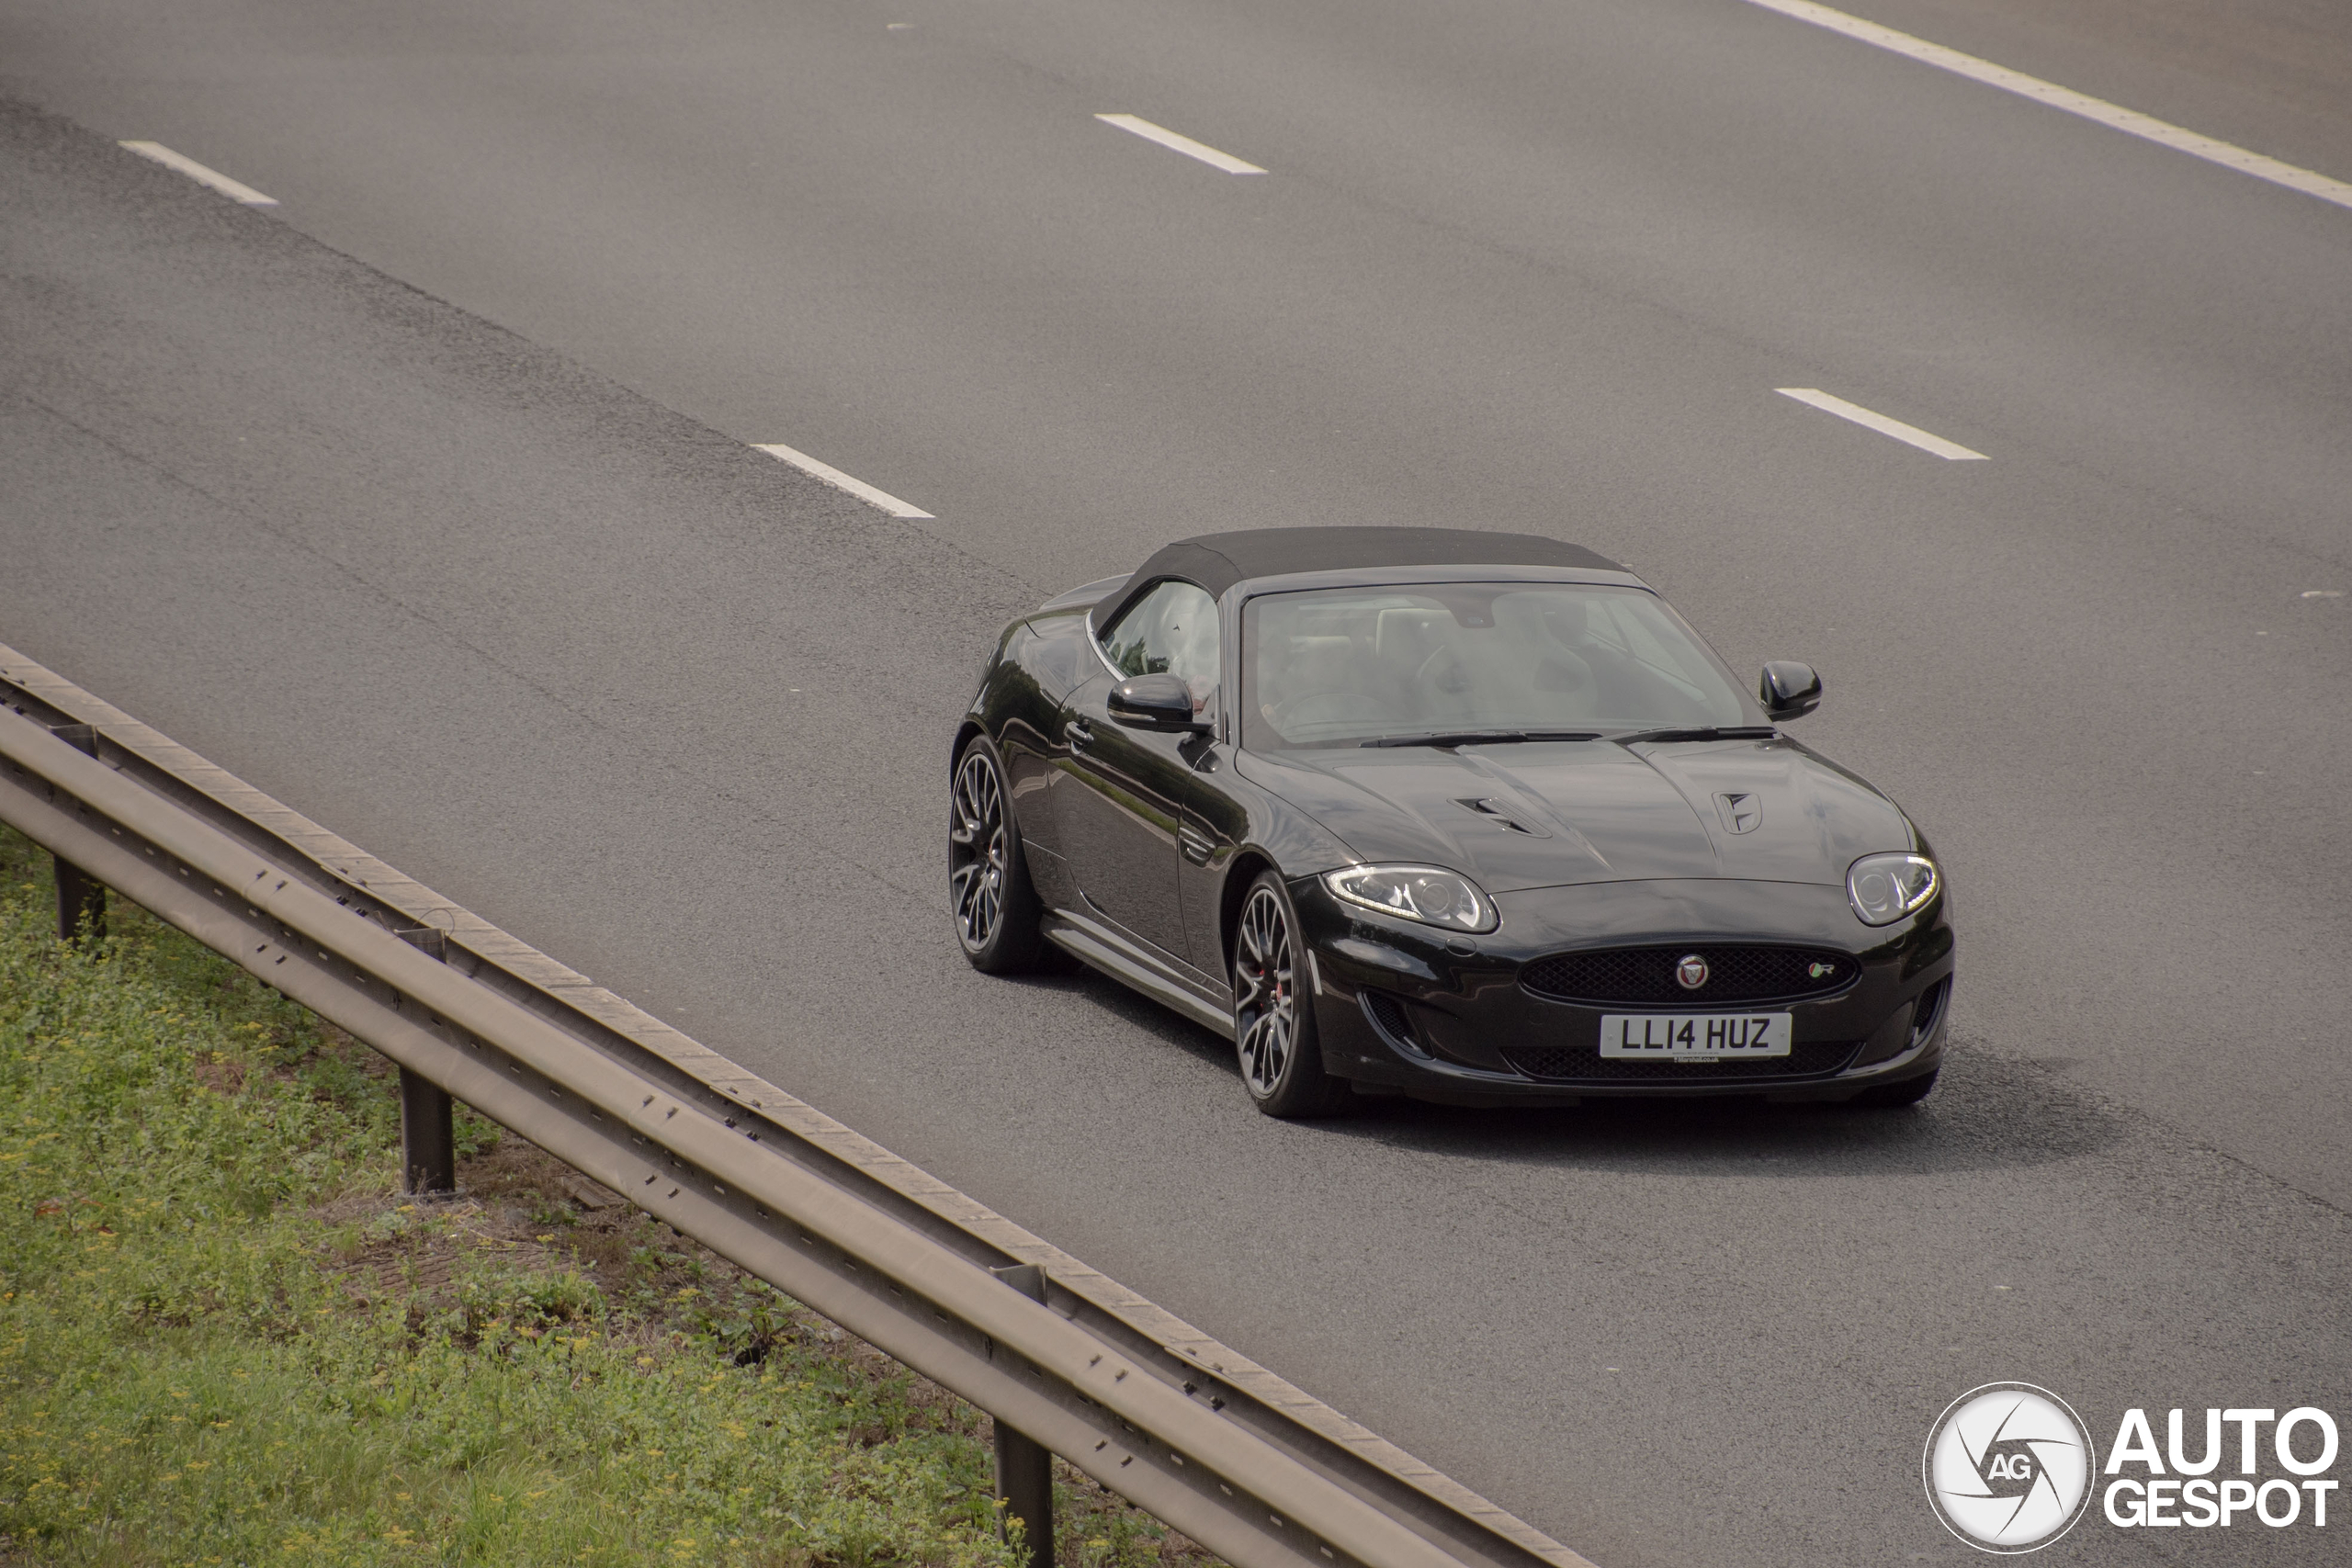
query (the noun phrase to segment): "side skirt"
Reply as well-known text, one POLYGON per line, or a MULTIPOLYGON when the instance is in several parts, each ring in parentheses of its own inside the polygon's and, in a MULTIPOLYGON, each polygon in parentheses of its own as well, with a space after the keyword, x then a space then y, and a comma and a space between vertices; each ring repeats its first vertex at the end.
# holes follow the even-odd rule
POLYGON ((1233 1039, 1233 1024, 1229 1010, 1216 1006, 1129 940, 1097 922, 1065 909, 1049 912, 1042 922, 1045 935, 1085 964, 1229 1040, 1233 1039))

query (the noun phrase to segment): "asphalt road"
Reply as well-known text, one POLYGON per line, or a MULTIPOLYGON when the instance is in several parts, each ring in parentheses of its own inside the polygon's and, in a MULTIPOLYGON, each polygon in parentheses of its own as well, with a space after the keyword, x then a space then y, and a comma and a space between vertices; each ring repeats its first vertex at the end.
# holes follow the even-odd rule
MULTIPOLYGON (((1264 1360, 1607 1566, 1967 1558, 1918 1498, 1917 1445, 1951 1396, 1996 1377, 2055 1387, 2108 1438, 2125 1405, 2352 1405, 2346 1234, 2347 664, 2352 582, 2352 214, 1730 0, 1540 6, 704 6, 0 3, 0 88, 78 120, 0 118, 0 636, 1264 1360), (1904 799, 1947 860, 1965 927, 1953 1066, 1918 1112, 1610 1110, 1510 1116, 1394 1107, 1311 1128, 1250 1114, 1220 1043, 1097 982, 989 983, 963 968, 939 908, 938 799, 945 735, 998 617, 1182 532, 1294 521, 1444 522, 1556 534, 1633 562, 1737 664, 1809 658, 1831 695, 1799 732, 1904 799), (1987 455, 1950 463, 1774 395, 1815 386, 1987 455), (938 514, 896 522, 747 448, 784 441, 938 514), (279 198, 246 211, 108 143, 153 138, 279 198), (1100 123, 1131 111, 1267 168, 1229 176, 1100 123)), ((2346 27, 2318 6, 2112 7, 1905 0, 1873 17, 2352 180, 2346 27)), ((2084 1562, 2327 1562, 2322 1531, 2122 1532, 2091 1520, 2063 1549, 2084 1562)))

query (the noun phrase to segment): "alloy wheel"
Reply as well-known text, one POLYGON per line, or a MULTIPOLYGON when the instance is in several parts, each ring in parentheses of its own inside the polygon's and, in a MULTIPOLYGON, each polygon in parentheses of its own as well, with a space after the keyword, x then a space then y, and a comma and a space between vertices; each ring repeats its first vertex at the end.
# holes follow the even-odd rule
POLYGON ((959 936, 967 951, 979 952, 996 933, 1003 914, 1009 846, 1001 781, 991 756, 976 745, 958 767, 953 789, 950 840, 951 899, 959 936))
POLYGON ((1273 889, 1262 886, 1253 891, 1244 909, 1237 936, 1235 955, 1237 1046, 1243 1075, 1252 1094, 1262 1100, 1277 1092, 1289 1064, 1297 1031, 1293 948, 1286 909, 1273 889))

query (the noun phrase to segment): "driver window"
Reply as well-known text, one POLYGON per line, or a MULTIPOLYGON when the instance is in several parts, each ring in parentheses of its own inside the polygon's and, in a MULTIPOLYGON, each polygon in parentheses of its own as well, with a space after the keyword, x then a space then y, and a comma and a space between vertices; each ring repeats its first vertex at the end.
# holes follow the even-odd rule
POLYGON ((1197 715, 1208 710, 1217 686, 1220 659, 1216 605, 1205 592, 1189 582, 1163 581, 1128 608, 1100 637, 1105 656, 1125 676, 1169 672, 1185 680, 1197 715))

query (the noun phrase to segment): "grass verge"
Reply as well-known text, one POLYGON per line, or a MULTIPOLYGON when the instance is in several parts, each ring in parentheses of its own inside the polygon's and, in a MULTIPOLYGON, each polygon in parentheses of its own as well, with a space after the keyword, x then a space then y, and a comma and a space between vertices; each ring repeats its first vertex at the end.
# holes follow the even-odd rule
MULTIPOLYGON (((691 1563, 1015 1568, 994 1527, 986 1417, 495 1127, 458 1111, 464 1202, 418 1207, 397 1193, 397 1099, 382 1059, 190 940, 116 899, 102 940, 60 945, 47 856, 0 827, 0 1562, 98 1564, 691 1563)), ((1206 1568, 1214 1560, 1064 1467, 1057 1502, 1060 1562, 1080 1568, 1206 1568)))

